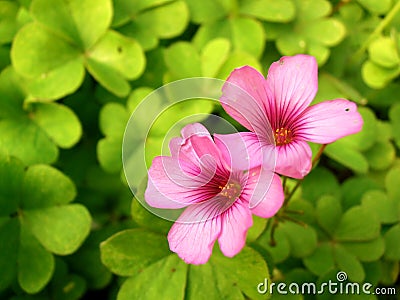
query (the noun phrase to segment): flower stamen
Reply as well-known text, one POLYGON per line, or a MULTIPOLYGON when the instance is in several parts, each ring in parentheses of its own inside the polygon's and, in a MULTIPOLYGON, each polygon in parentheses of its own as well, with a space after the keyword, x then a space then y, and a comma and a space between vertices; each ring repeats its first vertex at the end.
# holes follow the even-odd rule
POLYGON ((219 186, 219 187, 221 190, 219 194, 225 197, 230 200, 235 200, 240 196, 241 192, 241 187, 239 183, 233 182, 229 182, 224 186, 219 186))
POLYGON ((274 136, 276 145, 279 146, 288 144, 293 141, 293 134, 291 130, 281 127, 281 128, 275 130, 274 136))

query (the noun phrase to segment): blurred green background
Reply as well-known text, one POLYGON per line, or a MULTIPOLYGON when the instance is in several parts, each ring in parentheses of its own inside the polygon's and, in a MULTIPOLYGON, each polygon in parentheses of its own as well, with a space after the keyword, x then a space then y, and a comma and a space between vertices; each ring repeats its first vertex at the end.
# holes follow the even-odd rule
MULTIPOLYGON (((397 287, 397 296, 357 295, 271 295, 275 299, 400 299, 399 274, 400 248, 400 35, 400 1, 389 0, 64 0, 0 0, 0 298, 17 300, 30 299, 72 300, 77 299, 264 299, 270 296, 257 293, 257 285, 266 278, 275 282, 325 282, 335 280, 337 271, 345 271, 350 282, 367 282, 380 287, 397 287), (169 250, 166 235, 171 224, 147 212, 133 197, 123 176, 121 153, 124 130, 131 112, 150 92, 167 83, 182 78, 201 76, 225 79, 234 68, 249 64, 266 74, 270 63, 285 55, 292 55, 306 53, 315 56, 319 65, 319 90, 315 102, 336 98, 347 98, 357 103, 365 123, 362 131, 328 146, 319 164, 306 178, 286 209, 270 220, 255 218, 246 247, 233 259, 224 258, 216 249, 208 264, 201 266, 188 266, 169 250), (271 247, 271 234, 277 245, 271 247)), ((217 114, 231 121, 219 105, 204 101, 195 101, 180 107, 157 124, 157 129, 146 142, 148 162, 159 153, 163 136, 172 124, 195 113, 217 114)), ((292 188, 296 181, 288 180, 287 185, 292 188)), ((311 145, 315 153, 319 146, 311 145)))

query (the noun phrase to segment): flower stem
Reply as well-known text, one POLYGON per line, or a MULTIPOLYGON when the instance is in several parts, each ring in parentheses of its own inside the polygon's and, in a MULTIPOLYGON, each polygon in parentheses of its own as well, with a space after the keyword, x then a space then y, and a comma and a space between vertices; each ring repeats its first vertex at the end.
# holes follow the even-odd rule
POLYGON ((286 189, 287 177, 285 176, 283 176, 282 185, 284 193, 285 195, 286 193, 286 189))
POLYGON ((376 37, 382 33, 382 32, 386 27, 393 19, 396 15, 400 9, 400 1, 396 1, 398 2, 393 6, 391 10, 368 37, 365 41, 360 47, 353 55, 351 60, 353 61, 357 61, 362 55, 369 45, 376 37))
MULTIPOLYGON (((287 220, 298 224, 306 228, 307 224, 303 222, 286 215, 279 216, 278 214, 272 221, 268 223, 268 228, 271 223, 270 240, 270 246, 274 247, 276 245, 275 236, 275 232, 277 227, 279 223, 278 219, 287 220)), ((287 206, 290 200, 294 194, 301 184, 304 179, 299 179, 294 187, 290 192, 289 195, 285 198, 283 206, 283 212, 288 213, 302 215, 305 211, 301 211, 287 210, 287 206)), ((317 153, 312 161, 312 165, 311 169, 313 169, 319 160, 321 156, 327 145, 328 144, 323 144, 319 149, 317 153)), ((287 178, 285 175, 283 178, 283 187, 285 193, 285 190, 287 178)))

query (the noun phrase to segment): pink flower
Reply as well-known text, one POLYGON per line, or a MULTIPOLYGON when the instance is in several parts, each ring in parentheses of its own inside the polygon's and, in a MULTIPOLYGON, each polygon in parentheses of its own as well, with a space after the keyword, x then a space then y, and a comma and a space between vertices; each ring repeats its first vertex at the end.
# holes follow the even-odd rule
POLYGON ((323 102, 312 106, 308 106, 315 96, 318 88, 318 67, 314 57, 306 55, 297 55, 292 57, 284 57, 271 65, 266 79, 256 70, 248 66, 235 69, 230 75, 224 87, 221 102, 227 113, 252 132, 247 132, 219 137, 227 144, 232 146, 239 141, 245 142, 252 166, 258 164, 262 157, 261 149, 271 151, 271 143, 275 142, 276 148, 276 173, 295 178, 302 178, 311 170, 311 159, 312 153, 307 141, 322 144, 331 143, 342 137, 359 132, 363 124, 363 120, 354 103, 344 99, 339 99, 323 102), (243 91, 238 91, 239 86, 243 91))
POLYGON ((242 249, 245 244, 247 230, 252 226, 252 214, 267 218, 273 216, 282 205, 284 197, 280 178, 271 171, 258 166, 248 170, 236 168, 238 165, 243 166, 243 162, 235 163, 236 158, 232 157, 228 147, 216 137, 214 141, 205 127, 197 123, 186 126, 182 131, 182 138, 178 137, 171 140, 170 145, 171 156, 159 156, 154 159, 148 173, 148 184, 145 194, 146 201, 149 205, 157 208, 170 209, 186 208, 171 228, 168 237, 170 249, 178 254, 185 262, 193 264, 202 264, 207 262, 212 252, 214 244, 217 239, 223 254, 230 257, 234 256, 242 249))

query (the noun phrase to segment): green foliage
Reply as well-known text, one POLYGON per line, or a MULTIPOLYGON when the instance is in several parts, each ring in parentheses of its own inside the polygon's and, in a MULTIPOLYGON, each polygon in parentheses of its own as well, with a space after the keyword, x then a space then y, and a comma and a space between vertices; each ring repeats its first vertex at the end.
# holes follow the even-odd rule
POLYGON ((1 264, 5 272, 0 281, 0 288, 4 290, 17 276, 20 287, 28 293, 35 293, 41 290, 49 281, 54 271, 54 258, 52 253, 59 255, 67 255, 73 253, 82 243, 89 233, 91 218, 87 209, 79 204, 68 204, 75 198, 76 192, 73 182, 58 170, 46 165, 36 165, 29 167, 25 172, 23 164, 18 160, 8 157, 2 157, 0 165, 1 179, 1 195, 0 199, 2 208, 1 217, 1 235, 3 240, 7 241, 6 246, 1 249, 1 264))
MULTIPOLYGON (((389 0, 202 0, 0 0, 0 298, 18 300, 76 300, 101 295, 108 299, 282 299, 309 299, 309 295, 261 295, 256 288, 266 278, 273 283, 313 282, 318 284, 336 279, 337 271, 347 272, 349 282, 369 282, 379 287, 399 286, 400 260, 400 101, 398 96, 400 68, 400 2, 389 0), (134 153, 125 168, 136 174, 143 161, 149 167, 154 156, 168 153, 168 142, 185 124, 205 120, 208 114, 217 114, 242 130, 215 102, 194 98, 175 104, 173 91, 153 97, 152 106, 140 111, 141 101, 165 84, 189 77, 207 77, 225 79, 234 68, 249 64, 266 75, 269 64, 283 56, 299 53, 314 55, 319 63, 319 90, 312 104, 331 99, 345 98, 356 102, 364 121, 363 131, 328 145, 317 165, 303 181, 288 203, 271 219, 254 218, 244 249, 233 258, 224 257, 216 246, 208 263, 200 266, 188 265, 169 249, 166 237, 172 223, 151 213, 137 200, 143 197, 145 181, 129 189, 122 166, 122 145, 126 126, 132 113, 138 110, 136 131, 128 138, 134 153), (136 145, 145 143, 145 157, 136 145)), ((384 299, 374 295, 329 295, 325 293, 314 299, 384 299)), ((298 181, 286 179, 286 194, 293 190, 298 181)), ((321 147, 312 143, 313 158, 321 147)))
POLYGON ((118 299, 131 299, 139 297, 143 299, 153 299, 161 293, 168 299, 176 297, 183 298, 184 293, 188 299, 199 299, 199 295, 205 299, 232 298, 245 299, 243 293, 253 299, 264 299, 262 295, 258 294, 254 287, 259 281, 258 275, 260 274, 269 279, 269 275, 266 263, 256 251, 248 247, 234 258, 230 259, 215 251, 211 259, 207 264, 200 266, 188 266, 174 254, 169 251, 167 241, 163 235, 140 229, 133 229, 120 232, 103 242, 101 246, 103 263, 115 273, 124 276, 131 276, 123 284, 118 294, 118 299), (140 243, 145 239, 147 243, 140 243), (185 282, 187 286, 185 292, 185 282))
POLYGON ((16 34, 11 53, 13 65, 18 73, 26 79, 28 87, 28 95, 34 98, 57 99, 76 91, 82 83, 84 76, 84 67, 104 87, 119 96, 125 96, 129 93, 130 89, 127 79, 131 80, 137 78, 144 70, 144 59, 141 46, 134 40, 109 29, 112 18, 112 4, 111 0, 93 1, 70 1, 60 0, 56 3, 48 0, 37 0, 32 3, 30 10, 35 21, 27 24, 16 34), (57 9, 51 9, 55 4, 57 9), (44 52, 44 47, 49 50, 44 52))

